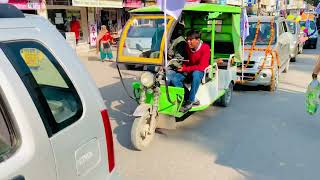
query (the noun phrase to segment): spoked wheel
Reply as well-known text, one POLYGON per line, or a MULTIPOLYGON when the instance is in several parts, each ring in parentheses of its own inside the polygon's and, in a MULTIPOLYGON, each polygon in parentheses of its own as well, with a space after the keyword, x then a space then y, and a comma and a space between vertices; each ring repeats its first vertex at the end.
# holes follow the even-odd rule
POLYGON ((276 71, 274 77, 274 79, 268 87, 268 90, 271 91, 276 91, 278 87, 279 83, 279 71, 276 71))
POLYGON ((220 102, 221 106, 226 107, 230 104, 232 97, 233 89, 233 85, 231 82, 228 87, 228 89, 226 89, 226 91, 224 95, 220 98, 220 102))
POLYGON ((151 119, 149 112, 147 112, 141 117, 135 119, 131 130, 131 141, 133 145, 136 149, 141 151, 142 150, 146 148, 151 143, 153 139, 155 134, 155 130, 154 130, 151 132, 149 132, 150 123, 151 119))

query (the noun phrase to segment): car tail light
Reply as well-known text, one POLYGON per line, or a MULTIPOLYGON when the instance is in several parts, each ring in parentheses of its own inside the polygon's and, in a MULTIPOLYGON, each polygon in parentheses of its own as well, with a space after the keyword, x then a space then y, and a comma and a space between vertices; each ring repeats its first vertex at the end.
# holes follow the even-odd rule
POLYGON ((109 172, 112 172, 113 168, 114 170, 115 164, 114 151, 113 140, 112 131, 110 122, 107 110, 105 109, 106 110, 102 110, 101 113, 103 121, 105 133, 107 148, 108 158, 109 172))
POLYGON ((123 48, 126 48, 126 43, 124 43, 123 46, 123 48))

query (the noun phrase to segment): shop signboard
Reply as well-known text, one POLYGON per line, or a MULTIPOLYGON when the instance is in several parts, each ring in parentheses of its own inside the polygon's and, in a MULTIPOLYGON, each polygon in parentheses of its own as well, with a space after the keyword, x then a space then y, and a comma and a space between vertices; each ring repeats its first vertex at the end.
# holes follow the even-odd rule
POLYGON ((114 8, 123 8, 123 1, 121 0, 89 0, 72 0, 72 5, 74 6, 91 7, 97 7, 114 8))
POLYGON ((0 3, 7 3, 11 4, 15 6, 19 9, 24 10, 34 10, 43 9, 45 6, 44 0, 0 0, 0 3))
POLYGON ((94 23, 93 23, 89 25, 90 31, 90 45, 93 47, 95 47, 97 42, 97 25, 94 23))
POLYGON ((143 6, 142 0, 125 0, 124 3, 124 7, 131 8, 137 8, 142 7, 142 4, 143 6))
POLYGON ((200 3, 202 1, 200 0, 186 0, 186 3, 200 3))

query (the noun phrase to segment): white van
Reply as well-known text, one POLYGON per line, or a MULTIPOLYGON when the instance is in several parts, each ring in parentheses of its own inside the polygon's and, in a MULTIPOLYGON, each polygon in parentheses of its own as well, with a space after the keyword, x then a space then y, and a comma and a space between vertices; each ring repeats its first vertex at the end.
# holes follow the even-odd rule
MULTIPOLYGON (((251 49, 256 35, 257 26, 260 20, 260 26, 256 39, 255 48, 252 52, 251 57, 249 62, 247 63, 250 52, 250 50, 245 51, 244 56, 244 64, 249 64, 242 74, 241 69, 241 64, 237 73, 239 79, 244 78, 242 79, 246 80, 245 85, 254 86, 260 85, 267 86, 269 90, 276 90, 278 86, 279 82, 279 76, 281 72, 286 72, 289 70, 290 56, 290 39, 292 39, 292 35, 283 17, 263 16, 253 16, 249 18, 249 27, 250 35, 246 38, 245 45, 245 49, 251 49), (279 68, 278 70, 276 58, 274 64, 272 66, 272 56, 269 54, 266 58, 265 55, 265 50, 261 51, 258 49, 266 49, 270 41, 271 43, 270 46, 273 52, 278 52, 279 62, 279 68), (274 34, 274 38, 270 40, 271 36, 271 29, 272 25, 271 22, 273 22, 274 34), (275 68, 274 74, 273 81, 272 78, 272 68, 275 68), (264 69, 260 72, 263 62, 264 64, 264 69), (266 59, 264 62, 265 57, 266 59), (257 75, 255 74, 260 73, 257 75)), ((274 58, 276 55, 274 53, 274 58)))
POLYGON ((27 16, 13 6, 6 4, 0 4, 0 180, 108 180, 118 179, 115 170, 115 163, 112 132, 107 111, 100 93, 75 53, 67 43, 63 37, 49 21, 37 16, 27 16))

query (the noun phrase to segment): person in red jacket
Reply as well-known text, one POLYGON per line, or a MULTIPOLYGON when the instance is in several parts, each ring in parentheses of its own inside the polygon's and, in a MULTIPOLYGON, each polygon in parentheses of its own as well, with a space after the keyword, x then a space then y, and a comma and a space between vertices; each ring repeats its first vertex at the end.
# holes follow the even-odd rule
POLYGON ((209 66, 210 58, 210 46, 207 44, 202 42, 200 38, 200 32, 196 30, 192 30, 187 33, 187 42, 188 46, 186 49, 188 56, 188 61, 183 63, 182 67, 178 68, 177 71, 171 71, 167 72, 167 77, 169 84, 178 87, 185 87, 185 95, 186 93, 185 99, 187 102, 182 109, 183 113, 191 109, 193 105, 199 105, 199 101, 195 97, 201 83, 201 81, 204 75, 204 70, 209 66), (187 76, 191 76, 192 80, 190 92, 184 85, 184 81, 187 76))
POLYGON ((75 33, 76 43, 77 45, 80 37, 80 30, 81 26, 80 28, 80 23, 75 16, 72 16, 72 21, 70 23, 70 31, 75 33))

